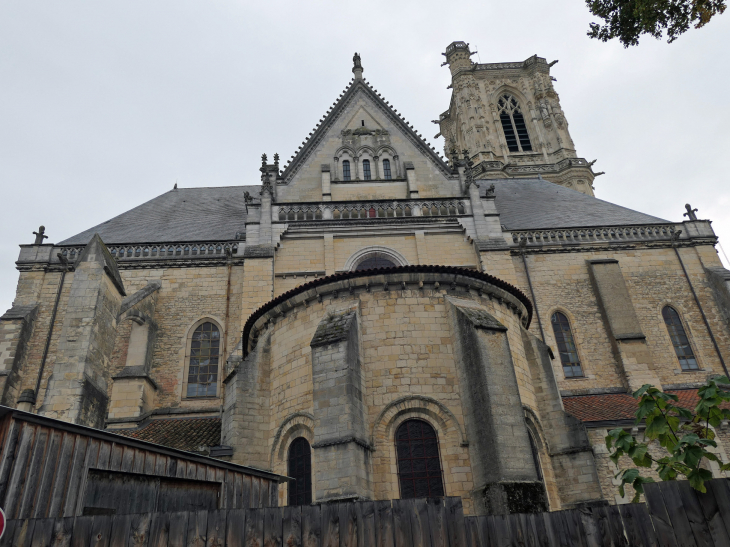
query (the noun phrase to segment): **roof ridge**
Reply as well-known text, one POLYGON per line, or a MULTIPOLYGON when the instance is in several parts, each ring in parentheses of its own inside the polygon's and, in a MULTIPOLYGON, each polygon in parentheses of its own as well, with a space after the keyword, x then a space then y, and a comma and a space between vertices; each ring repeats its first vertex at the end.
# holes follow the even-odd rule
POLYGON ((364 90, 374 103, 382 109, 412 142, 417 149, 423 149, 443 172, 447 176, 451 174, 451 168, 430 143, 400 114, 365 78, 357 79, 353 78, 337 99, 327 110, 325 114, 317 123, 313 129, 284 166, 282 177, 286 184, 290 182, 306 159, 310 156, 315 146, 334 124, 358 90, 364 90))

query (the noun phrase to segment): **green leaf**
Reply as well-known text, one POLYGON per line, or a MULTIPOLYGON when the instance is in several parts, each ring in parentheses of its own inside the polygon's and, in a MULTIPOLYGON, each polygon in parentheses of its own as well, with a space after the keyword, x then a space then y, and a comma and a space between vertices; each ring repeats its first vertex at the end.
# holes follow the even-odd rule
POLYGON ((704 493, 706 492, 706 488, 704 483, 708 480, 712 479, 712 475, 710 471, 701 468, 697 468, 692 470, 687 476, 691 486, 696 490, 704 493))
POLYGON ((660 435, 669 432, 669 428, 665 417, 660 415, 661 416, 656 416, 652 419, 647 421, 647 427, 645 431, 645 435, 647 438, 654 439, 660 435))

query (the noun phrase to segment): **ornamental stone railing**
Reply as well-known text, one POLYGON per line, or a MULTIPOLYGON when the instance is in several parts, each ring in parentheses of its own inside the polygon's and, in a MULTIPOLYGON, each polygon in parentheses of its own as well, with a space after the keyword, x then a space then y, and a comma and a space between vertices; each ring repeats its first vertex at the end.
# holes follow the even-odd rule
POLYGON ((273 218, 283 222, 330 220, 387 218, 404 217, 438 217, 467 215, 471 213, 469 201, 456 198, 445 198, 441 199, 413 200, 383 200, 356 202, 333 202, 311 203, 280 204, 273 206, 273 218))
POLYGON ((569 229, 533 230, 515 231, 511 232, 513 243, 518 244, 522 239, 526 239, 527 246, 574 244, 605 242, 652 241, 671 240, 675 230, 675 226, 671 224, 652 225, 569 229))
MULTIPOLYGON (((194 243, 157 244, 135 245, 107 245, 112 256, 119 260, 148 259, 168 259, 198 257, 203 258, 208 257, 212 258, 225 256, 228 249, 232 254, 236 254, 238 247, 238 242, 198 242, 194 243)), ((69 261, 75 261, 85 247, 81 246, 62 247, 61 255, 69 261)))

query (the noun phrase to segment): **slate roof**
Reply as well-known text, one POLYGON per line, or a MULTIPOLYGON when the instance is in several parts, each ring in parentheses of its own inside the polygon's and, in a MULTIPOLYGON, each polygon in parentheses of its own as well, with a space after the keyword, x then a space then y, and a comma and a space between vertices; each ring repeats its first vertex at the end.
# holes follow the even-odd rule
MULTIPOLYGON (((260 186, 231 186, 223 187, 183 188, 169 191, 129 211, 63 241, 58 245, 74 245, 87 244, 96 231, 106 244, 161 243, 221 240, 234 240, 237 232, 244 232, 246 218, 243 193, 247 191, 258 199, 260 186)), ((633 225, 642 224, 664 224, 668 221, 598 199, 544 180, 534 179, 479 180, 482 196, 490 184, 495 184, 496 205, 500 214, 500 222, 509 230, 633 225)))
MULTIPOLYGON (((617 394, 589 395, 583 396, 563 397, 565 411, 586 423, 622 420, 634 420, 638 402, 629 393, 619 393, 617 394)), ((679 399, 676 405, 693 410, 696 406, 699 400, 696 389, 689 389, 685 390, 669 390, 665 392, 677 395, 679 399)))
POLYGON ((496 179, 494 180, 479 180, 480 191, 484 197, 489 184, 495 184, 495 201, 501 224, 510 230, 564 228, 600 226, 616 226, 640 224, 666 224, 668 221, 623 207, 541 179, 496 179))
POLYGON ((244 197, 244 191, 249 191, 252 196, 258 199, 261 186, 231 186, 223 187, 181 188, 169 191, 147 202, 101 224, 60 242, 59 245, 87 244, 94 234, 98 232, 105 244, 134 243, 159 243, 222 240, 234 240, 237 232, 244 232, 246 219, 244 197))
POLYGON ((219 417, 213 418, 188 418, 160 419, 152 420, 138 429, 117 429, 109 431, 117 434, 181 450, 202 454, 208 454, 207 447, 220 445, 221 435, 221 421, 219 417))

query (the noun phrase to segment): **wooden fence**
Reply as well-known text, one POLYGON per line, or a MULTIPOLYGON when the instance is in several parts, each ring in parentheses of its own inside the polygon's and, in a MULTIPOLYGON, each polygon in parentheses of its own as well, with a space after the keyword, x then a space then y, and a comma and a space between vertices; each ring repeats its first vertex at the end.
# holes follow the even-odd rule
POLYGON ((183 547, 471 547, 551 546, 560 547, 679 546, 701 547, 730 546, 730 486, 726 479, 710 481, 707 494, 698 494, 685 482, 659 483, 647 486, 647 503, 588 508, 545 513, 498 516, 463 516, 461 498, 429 499, 336 503, 296 507, 275 507, 256 509, 224 509, 211 511, 82 516, 50 519, 9 520, 7 532, 0 541, 0 547, 8 546, 183 547))

